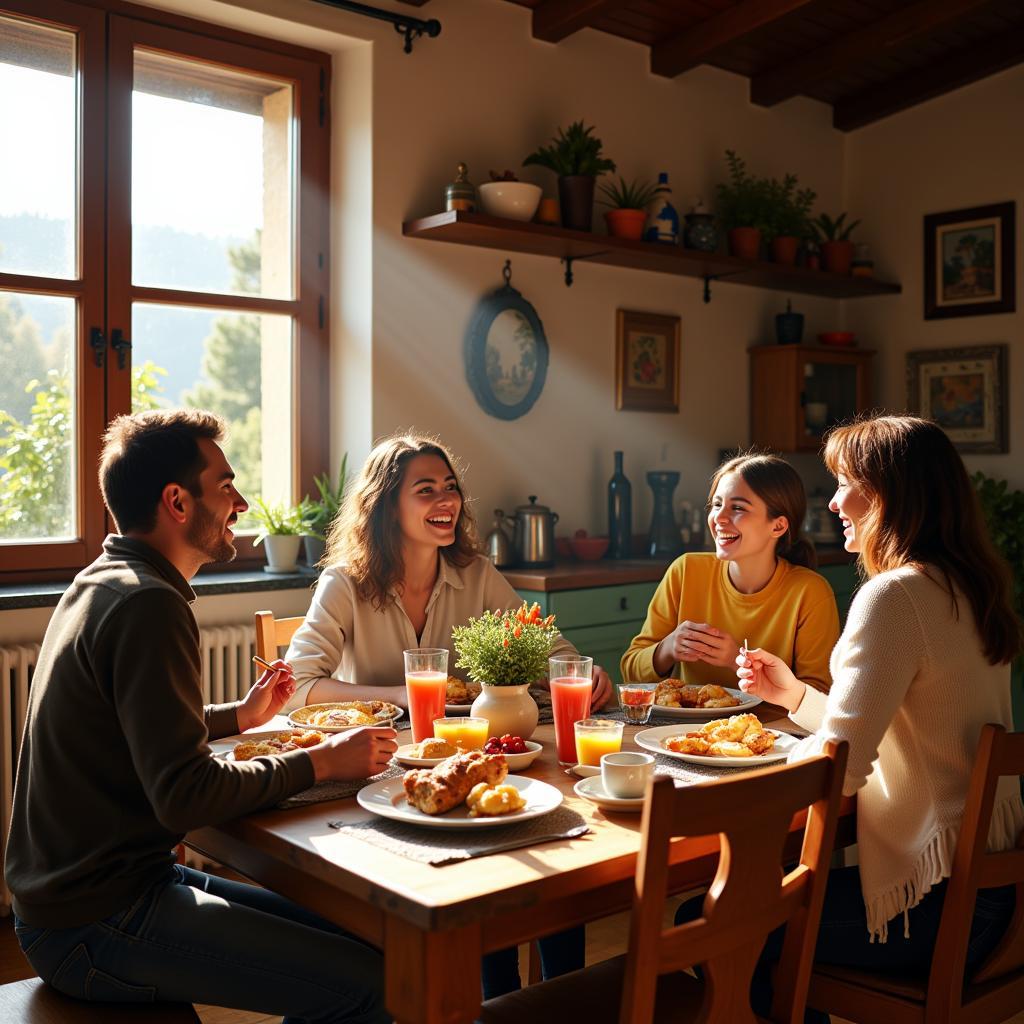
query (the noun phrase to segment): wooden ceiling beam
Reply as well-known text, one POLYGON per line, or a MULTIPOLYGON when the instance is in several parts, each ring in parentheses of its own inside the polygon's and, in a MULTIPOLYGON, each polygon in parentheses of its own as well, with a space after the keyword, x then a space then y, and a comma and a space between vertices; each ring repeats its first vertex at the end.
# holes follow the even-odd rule
POLYGON ((838 75, 846 68, 930 31, 990 2, 990 0, 918 0, 918 2, 854 31, 841 34, 828 44, 810 49, 805 53, 751 78, 750 98, 753 103, 764 106, 771 106, 806 91, 820 81, 838 75))
POLYGON ((691 68, 707 62, 715 52, 749 34, 757 29, 807 5, 813 0, 741 0, 737 4, 699 22, 690 28, 653 45, 651 49, 651 73, 667 77, 674 77, 691 68))
POLYGON ((532 11, 532 33, 534 38, 550 42, 558 42, 583 28, 591 26, 593 22, 603 15, 623 6, 626 0, 542 0, 532 11))
POLYGON ((834 105, 833 122, 835 128, 844 131, 856 129, 1024 62, 1024 29, 983 39, 942 58, 940 62, 917 71, 908 73, 865 91, 839 101, 834 105))

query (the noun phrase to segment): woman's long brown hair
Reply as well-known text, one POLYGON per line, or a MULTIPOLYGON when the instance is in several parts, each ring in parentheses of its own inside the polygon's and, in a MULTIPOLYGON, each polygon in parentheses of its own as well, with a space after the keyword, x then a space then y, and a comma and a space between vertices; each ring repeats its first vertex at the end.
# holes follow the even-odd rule
POLYGON ((462 489, 457 463, 449 449, 435 438, 409 434, 396 434, 378 443, 368 456, 356 481, 328 530, 326 552, 320 564, 326 568, 344 564, 361 599, 370 601, 375 609, 381 609, 389 599, 389 589, 403 579, 402 534, 398 523, 397 502, 408 463, 417 455, 432 454, 442 459, 456 478, 456 486, 463 499, 462 510, 456 523, 454 543, 439 549, 449 564, 460 567, 470 564, 478 551, 474 519, 462 489))
POLYGON ((993 665, 1011 662, 1022 649, 1021 625, 1012 608, 1010 570, 991 543, 979 503, 962 460, 946 433, 933 422, 906 415, 875 415, 836 428, 827 436, 824 458, 831 473, 845 476, 865 497, 870 505, 857 530, 861 539, 860 562, 868 577, 904 566, 935 567, 942 575, 958 615, 957 590, 970 605, 986 659, 993 665))
POLYGON ((776 543, 775 554, 793 564, 813 568, 817 565, 816 553, 811 543, 801 532, 806 513, 806 493, 800 476, 790 464, 778 456, 753 451, 737 455, 721 464, 712 477, 708 500, 708 509, 722 477, 736 471, 756 495, 765 502, 769 519, 785 515, 788 525, 787 531, 776 543))

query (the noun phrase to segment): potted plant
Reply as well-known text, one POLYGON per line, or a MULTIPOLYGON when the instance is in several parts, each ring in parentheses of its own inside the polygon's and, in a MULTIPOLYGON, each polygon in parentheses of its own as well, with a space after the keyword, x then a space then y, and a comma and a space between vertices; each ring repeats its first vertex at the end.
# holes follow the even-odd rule
POLYGON ((768 232, 773 262, 791 265, 795 264, 800 241, 809 233, 809 216, 816 194, 812 189, 797 189, 798 179, 796 175, 786 174, 781 182, 773 178, 768 188, 770 207, 768 232))
POLYGON ((667 185, 638 181, 628 182, 621 176, 617 182, 603 183, 598 187, 602 197, 598 199, 598 203, 611 207, 604 214, 609 233, 613 237, 638 240, 642 238, 647 215, 646 209, 656 196, 668 191, 667 185))
POLYGON ((860 223, 859 219, 843 227, 847 215, 844 211, 834 220, 826 214, 822 214, 810 222, 815 241, 819 243, 825 270, 846 275, 850 272, 854 250, 854 245, 850 238, 851 233, 860 223))
POLYGON ((549 145, 541 147, 522 161, 524 166, 536 165, 548 168, 558 175, 559 195, 562 224, 566 227, 587 231, 591 228, 595 183, 598 176, 616 171, 616 163, 602 156, 602 141, 593 135, 594 126, 586 127, 582 121, 573 122, 566 130, 560 129, 549 145))
POLYGON ((471 716, 487 718, 491 735, 512 734, 528 739, 536 728, 539 710, 529 691, 529 685, 545 677, 551 646, 561 633, 553 624, 555 615, 541 616, 538 603, 529 608, 525 602, 515 611, 486 611, 478 618, 470 618, 468 625, 454 627, 452 634, 453 645, 458 655, 456 667, 466 669, 471 680, 481 684, 481 692, 472 705, 471 716))
POLYGON ((326 546, 326 533, 337 514, 343 501, 347 480, 347 451, 342 457, 336 486, 332 485, 329 474, 325 473, 314 477, 314 483, 319 493, 319 499, 306 496, 300 505, 300 512, 305 526, 304 533, 304 543, 307 563, 311 566, 317 565, 323 557, 326 546))
POLYGON ((717 212, 720 221, 727 230, 731 255, 754 260, 759 259, 762 234, 768 230, 771 212, 770 195, 771 183, 769 179, 752 176, 747 171, 745 162, 731 150, 726 150, 726 157, 729 169, 729 181, 716 186, 717 212))
POLYGON ((264 543, 268 564, 263 570, 272 573, 287 573, 296 571, 297 557, 302 536, 306 528, 300 507, 293 507, 282 504, 269 505, 261 498, 255 498, 250 513, 260 527, 254 542, 254 546, 264 543))

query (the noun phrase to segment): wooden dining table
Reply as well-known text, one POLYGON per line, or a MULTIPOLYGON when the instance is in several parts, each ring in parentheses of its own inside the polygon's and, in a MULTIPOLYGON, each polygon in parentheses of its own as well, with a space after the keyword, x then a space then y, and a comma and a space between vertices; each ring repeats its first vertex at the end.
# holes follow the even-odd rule
MULTIPOLYGON (((313 910, 383 951, 385 963, 385 1005, 399 1024, 468 1024, 476 1018, 481 1004, 480 956, 630 908, 641 835, 641 814, 606 811, 572 792, 578 779, 557 764, 553 725, 540 725, 532 738, 544 744, 539 758, 522 774, 548 782, 562 791, 565 804, 583 816, 591 831, 578 839, 554 841, 440 866, 420 863, 376 846, 328 823, 365 821, 371 817, 352 797, 285 810, 266 811, 191 832, 185 842, 194 849, 313 910)), ((704 836, 672 840, 670 892, 681 892, 708 883, 718 862, 719 838, 704 836)), ((837 846, 854 842, 852 801, 843 806, 837 846)), ((791 829, 792 852, 798 851, 802 818, 796 817, 791 829)), ((625 726, 622 749, 639 749, 632 740, 638 728, 625 726)), ((412 742, 409 733, 399 733, 399 743, 412 742)))

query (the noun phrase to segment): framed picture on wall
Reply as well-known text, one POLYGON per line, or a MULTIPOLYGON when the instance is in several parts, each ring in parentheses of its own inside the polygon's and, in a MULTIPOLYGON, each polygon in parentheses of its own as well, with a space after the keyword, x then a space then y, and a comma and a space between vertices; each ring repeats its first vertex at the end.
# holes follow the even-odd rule
POLYGON ((1015 224, 1015 203, 1004 203, 927 215, 924 219, 924 273, 925 319, 934 319, 1015 312, 1014 242, 1015 224))
POLYGON ((616 408, 620 410, 659 412, 679 412, 679 394, 680 317, 624 310, 618 310, 616 332, 616 408))
POLYGON ((1007 346, 1002 344, 907 352, 908 408, 919 415, 933 420, 945 430, 960 451, 978 453, 1004 453, 1008 451, 1008 429, 1007 346))

